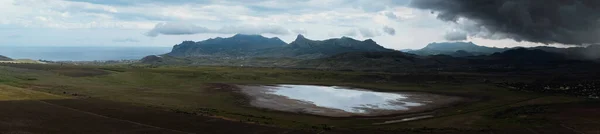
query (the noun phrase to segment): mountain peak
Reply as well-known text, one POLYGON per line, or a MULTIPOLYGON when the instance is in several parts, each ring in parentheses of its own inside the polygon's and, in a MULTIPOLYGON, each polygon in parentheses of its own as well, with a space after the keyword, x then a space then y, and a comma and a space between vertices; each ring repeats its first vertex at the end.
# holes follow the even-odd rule
POLYGON ((301 34, 299 34, 295 40, 294 42, 299 42, 308 41, 310 40, 306 38, 301 34))
POLYGON ((301 35, 303 34, 298 34, 296 40, 301 39, 306 39, 305 36, 301 35))
POLYGON ((375 41, 371 39, 366 39, 368 40, 364 40, 363 42, 372 43, 377 43, 375 41))

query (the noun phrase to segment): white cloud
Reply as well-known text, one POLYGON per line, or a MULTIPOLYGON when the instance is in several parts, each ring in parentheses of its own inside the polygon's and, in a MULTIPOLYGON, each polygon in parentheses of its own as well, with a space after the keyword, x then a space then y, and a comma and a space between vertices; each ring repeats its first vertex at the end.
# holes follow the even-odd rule
MULTIPOLYGON (((354 29, 352 29, 347 31, 341 34, 344 36, 347 36, 352 37, 357 36, 357 31, 354 29)), ((336 36, 338 35, 333 35, 336 36)))
POLYGON ((287 35, 289 34, 289 30, 280 26, 274 25, 240 25, 236 26, 226 26, 219 29, 215 31, 215 33, 230 34, 235 34, 239 33, 244 34, 264 34, 283 35, 287 35))
POLYGON ((211 32, 213 31, 205 27, 195 25, 190 23, 176 22, 172 22, 170 23, 160 23, 156 24, 156 26, 146 34, 148 36, 155 37, 159 35, 159 34, 170 35, 184 35, 188 34, 207 33, 211 32))
POLYGON ((290 31, 295 34, 299 34, 306 35, 308 33, 307 30, 303 29, 294 29, 290 31))
MULTIPOLYGON (((455 24, 449 24, 435 19, 436 15, 424 10, 415 9, 405 6, 410 0, 379 0, 375 3, 371 0, 173 0, 169 1, 163 0, 0 0, 0 28, 17 29, 26 29, 13 31, 0 31, 0 35, 7 36, 12 34, 23 35, 38 34, 37 40, 14 39, 5 39, 0 43, 25 44, 82 44, 72 38, 85 38, 90 42, 103 42, 100 44, 111 44, 119 38, 113 36, 128 37, 138 40, 140 44, 169 46, 182 40, 200 40, 237 33, 256 34, 265 34, 269 36, 276 36, 287 41, 293 40, 296 34, 308 34, 313 39, 339 38, 341 36, 350 36, 356 38, 372 38, 382 45, 391 48, 417 48, 435 41, 444 41, 444 33, 438 29, 456 28, 455 24), (150 38, 144 35, 157 36, 165 34, 174 36, 162 36, 158 38, 150 38), (85 34, 65 31, 87 31, 85 34), (31 31, 47 31, 37 33, 31 31), (380 36, 384 34, 396 36, 380 36), (38 35, 43 33, 49 36, 38 35), (104 31, 99 33, 94 30, 104 31), (58 31, 61 33, 50 33, 58 31)), ((480 36, 502 36, 500 35, 469 35, 473 38, 480 36)))
POLYGON ((365 28, 359 28, 358 30, 362 37, 369 38, 377 36, 379 36, 382 34, 380 33, 376 30, 369 29, 365 28))
POLYGON ((146 35, 151 37, 155 37, 161 34, 164 35, 185 35, 205 33, 231 34, 239 34, 237 33, 246 34, 266 34, 281 35, 285 35, 289 34, 289 30, 284 28, 280 26, 272 25, 248 25, 226 26, 222 27, 219 29, 211 29, 197 25, 192 23, 180 22, 169 22, 167 23, 158 23, 153 29, 146 33, 146 35))

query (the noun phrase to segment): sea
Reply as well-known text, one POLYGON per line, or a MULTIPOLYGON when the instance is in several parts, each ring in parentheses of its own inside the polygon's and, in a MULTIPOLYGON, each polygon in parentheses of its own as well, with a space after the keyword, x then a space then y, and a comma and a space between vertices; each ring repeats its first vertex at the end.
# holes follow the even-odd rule
POLYGON ((96 61, 119 60, 133 60, 140 59, 146 56, 151 55, 157 55, 164 54, 170 52, 171 47, 34 47, 12 46, 0 46, 0 55, 4 55, 13 59, 26 59, 39 60, 62 61, 96 61))

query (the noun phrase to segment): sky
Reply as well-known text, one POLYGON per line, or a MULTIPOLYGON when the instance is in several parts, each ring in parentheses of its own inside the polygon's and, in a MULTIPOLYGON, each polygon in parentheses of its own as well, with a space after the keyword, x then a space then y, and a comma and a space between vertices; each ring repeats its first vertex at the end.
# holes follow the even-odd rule
MULTIPOLYGON (((320 40, 345 36, 361 40, 372 39, 384 47, 395 49, 416 49, 421 48, 432 42, 461 41, 470 41, 480 45, 499 47, 530 46, 548 45, 561 46, 567 42, 555 41, 523 40, 521 34, 501 34, 503 38, 498 38, 497 34, 474 34, 471 27, 465 27, 469 22, 481 24, 488 21, 476 21, 480 18, 457 13, 455 17, 463 15, 463 19, 446 20, 439 17, 455 10, 432 5, 447 1, 433 0, 422 0, 439 3, 414 3, 408 0, 252 0, 0 0, 0 46, 152 46, 169 47, 187 40, 198 41, 218 37, 228 37, 238 33, 247 34, 260 34, 267 37, 278 37, 288 43, 294 40, 299 33, 312 40, 320 40)), ((510 33, 511 31, 499 31, 510 33)))

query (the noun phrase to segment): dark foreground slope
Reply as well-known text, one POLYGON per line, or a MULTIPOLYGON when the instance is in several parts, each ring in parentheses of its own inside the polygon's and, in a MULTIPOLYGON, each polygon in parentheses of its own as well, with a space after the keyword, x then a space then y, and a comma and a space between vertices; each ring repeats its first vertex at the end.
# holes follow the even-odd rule
MULTIPOLYGON (((33 64, 21 65, 8 64, 0 66, 0 102, 1 114, 7 116, 0 116, 0 133, 175 133, 180 132, 195 133, 365 133, 437 133, 441 134, 456 133, 593 133, 598 131, 598 103, 594 99, 580 98, 581 94, 574 96, 533 91, 521 92, 521 86, 513 84, 496 85, 500 83, 542 81, 560 76, 568 78, 550 82, 553 86, 539 85, 534 88, 541 90, 555 89, 560 92, 565 84, 556 82, 575 82, 567 85, 578 86, 578 90, 588 91, 592 87, 597 91, 597 84, 578 84, 583 79, 593 82, 600 80, 599 75, 588 70, 586 74, 561 73, 564 75, 494 73, 469 72, 407 73, 354 72, 264 68, 228 67, 161 67, 155 68, 131 66, 80 66, 41 64, 33 64), (235 88, 236 84, 272 85, 283 84, 328 85, 354 87, 384 92, 423 92, 464 97, 473 100, 468 102, 421 113, 370 117, 331 118, 299 113, 291 113, 252 107, 247 97, 240 94, 235 88), (432 118, 378 125, 384 122, 395 121, 432 114, 432 118), (108 72, 94 75, 64 75, 75 73, 88 74, 99 70, 108 72), (34 94, 41 94, 54 97, 46 97, 34 94), (17 93, 31 91, 37 92, 17 93)), ((393 54, 392 58, 411 59, 399 54, 393 54)), ((374 58, 378 56, 365 55, 374 58)))
POLYGON ((173 133, 181 134, 190 133, 246 133, 250 132, 255 133, 304 133, 304 132, 238 122, 235 122, 217 118, 183 114, 172 111, 168 111, 158 108, 145 107, 103 100, 93 99, 66 99, 62 100, 26 100, 0 101, 0 106, 3 110, 0 111, 3 116, 0 116, 0 133, 61 133, 65 134, 72 133, 173 133))

